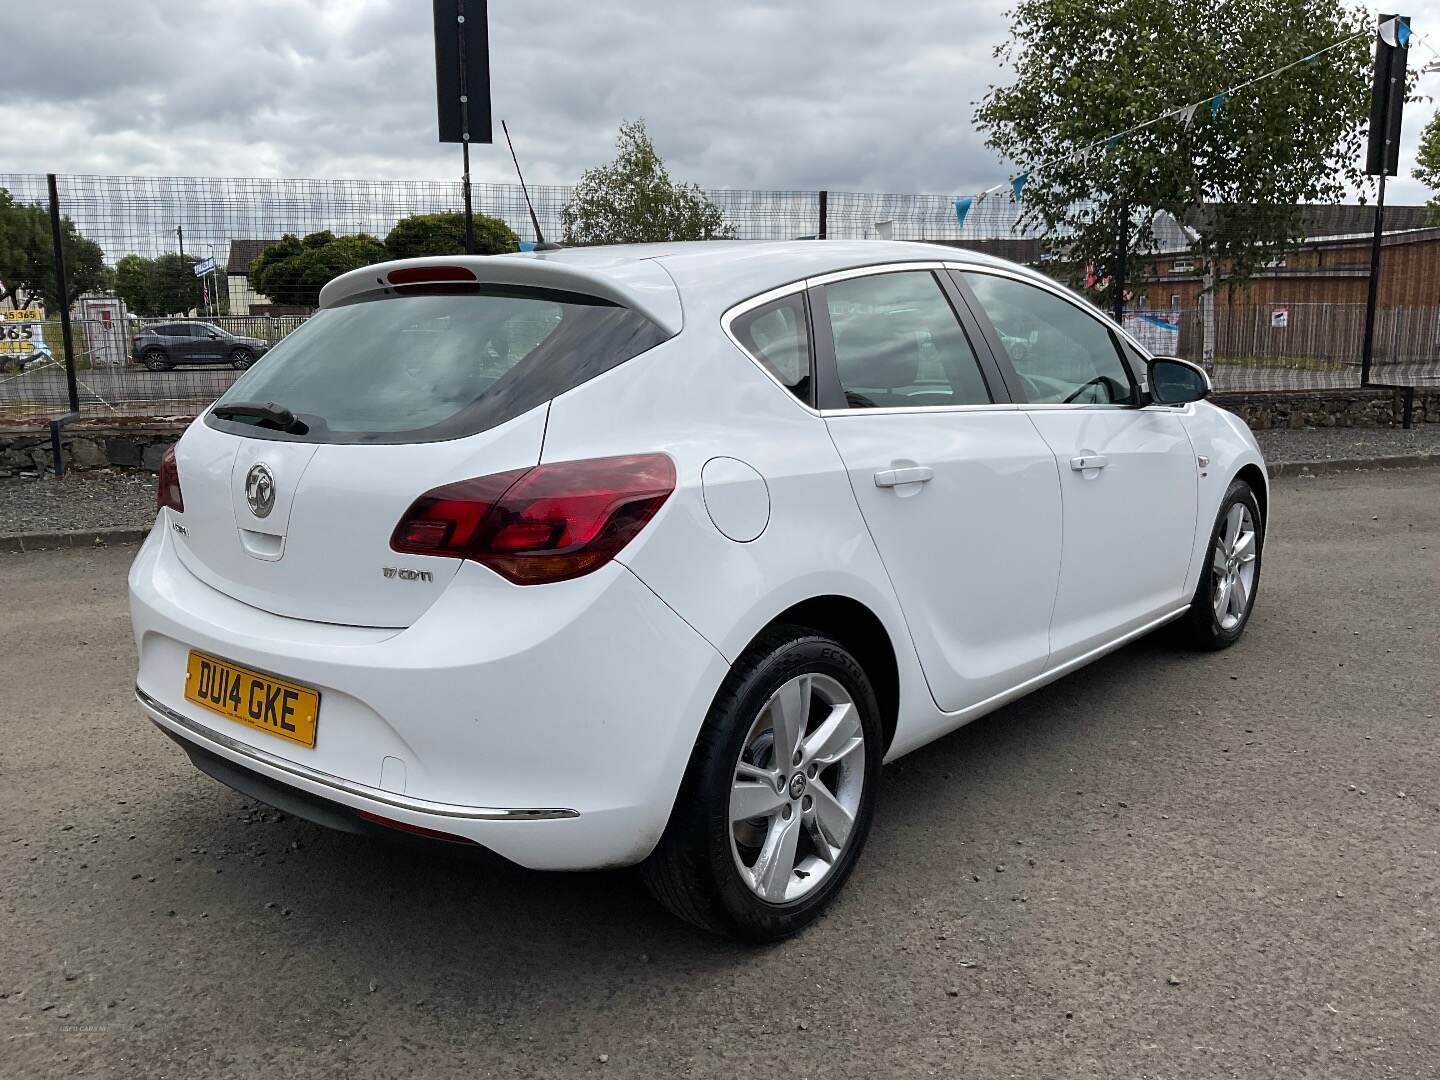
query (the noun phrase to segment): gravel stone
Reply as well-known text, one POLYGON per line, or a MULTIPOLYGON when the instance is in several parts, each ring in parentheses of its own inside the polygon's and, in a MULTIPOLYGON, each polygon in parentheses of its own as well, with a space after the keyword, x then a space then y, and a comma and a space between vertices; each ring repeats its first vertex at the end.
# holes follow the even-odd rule
POLYGON ((1262 431, 1255 434, 1268 465, 1431 454, 1440 454, 1440 424, 1420 424, 1408 431, 1400 428, 1330 428, 1262 431))
POLYGON ((0 480, 0 536, 32 532, 148 526, 155 518, 155 477, 147 472, 124 470, 102 470, 88 473, 71 473, 58 480, 52 477, 0 480))

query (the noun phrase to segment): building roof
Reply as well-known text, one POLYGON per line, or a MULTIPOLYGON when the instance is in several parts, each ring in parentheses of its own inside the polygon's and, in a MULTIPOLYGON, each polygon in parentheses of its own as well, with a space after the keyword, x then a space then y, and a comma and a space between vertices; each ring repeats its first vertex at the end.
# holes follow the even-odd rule
MULTIPOLYGON (((1304 235, 1308 240, 1361 233, 1368 235, 1373 234, 1375 211, 1374 204, 1305 204, 1300 206, 1304 235)), ((1385 209, 1384 231, 1388 233, 1419 228, 1427 225, 1428 206, 1423 205, 1387 205, 1385 209)), ((1186 225, 1197 228, 1214 220, 1217 208, 1215 204, 1208 204, 1192 210, 1185 215, 1186 225)), ((1244 214, 1245 207, 1224 207, 1228 214, 1244 214)))
POLYGON ((248 275, 250 263, 266 247, 276 242, 276 239, 238 239, 230 241, 229 251, 226 268, 228 274, 248 275))

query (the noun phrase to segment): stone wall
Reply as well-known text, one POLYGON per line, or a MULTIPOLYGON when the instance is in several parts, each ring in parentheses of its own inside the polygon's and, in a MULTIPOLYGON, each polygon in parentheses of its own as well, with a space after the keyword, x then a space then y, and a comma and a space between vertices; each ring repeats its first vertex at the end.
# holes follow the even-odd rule
MULTIPOLYGON (((98 424, 87 420, 65 426, 61 434, 62 454, 67 472, 112 467, 158 469, 163 450, 177 439, 187 424, 169 421, 98 424)), ((0 478, 50 472, 53 459, 48 425, 27 425, 0 430, 0 478)))
MULTIPOLYGON (((1297 391, 1269 391, 1238 394, 1217 392, 1212 399, 1215 404, 1241 416, 1253 430, 1347 427, 1382 427, 1399 426, 1402 416, 1402 392, 1386 389, 1357 389, 1297 391)), ((1440 388, 1415 393, 1413 419, 1414 424, 1440 423, 1440 388)))
MULTIPOLYGON (((1239 414, 1255 430, 1332 427, 1389 427, 1401 423, 1401 392, 1374 388, 1363 390, 1270 391, 1239 394, 1217 393, 1212 400, 1219 406, 1239 414)), ((177 439, 187 425, 176 421, 106 421, 85 419, 67 426, 61 434, 66 470, 83 470, 110 467, 157 469, 163 449, 177 439)), ((51 452, 48 426, 40 424, 0 428, 0 477, 37 474, 51 469, 51 452)), ((1440 387, 1415 394, 1413 423, 1440 423, 1440 387)))

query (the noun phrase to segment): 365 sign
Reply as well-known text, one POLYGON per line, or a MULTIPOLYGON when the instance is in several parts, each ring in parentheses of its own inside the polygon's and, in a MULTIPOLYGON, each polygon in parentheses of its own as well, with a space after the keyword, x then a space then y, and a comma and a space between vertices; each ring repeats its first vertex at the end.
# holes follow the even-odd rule
POLYGON ((46 351, 44 344, 44 312, 39 307, 0 311, 0 354, 25 356, 46 351))

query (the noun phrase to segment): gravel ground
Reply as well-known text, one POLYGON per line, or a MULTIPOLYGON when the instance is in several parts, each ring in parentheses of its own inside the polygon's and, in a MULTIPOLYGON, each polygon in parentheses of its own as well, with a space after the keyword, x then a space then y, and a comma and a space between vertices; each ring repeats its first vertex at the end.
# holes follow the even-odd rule
POLYGON ((0 536, 19 533, 150 525, 155 518, 156 476, 147 470, 108 469, 70 474, 58 480, 52 477, 0 480, 0 536))
POLYGON ((1333 428, 1265 431, 1257 433, 1257 438, 1267 462, 1274 464, 1330 461, 1340 459, 1362 459, 1423 454, 1440 455, 1440 424, 1419 424, 1408 431, 1401 428, 1333 428))
MULTIPOLYGON (((73 473, 59 481, 49 478, 0 480, 0 537, 17 533, 148 525, 154 520, 154 474, 135 470, 113 469, 87 473, 73 473)), ((1266 431, 1257 436, 1267 461, 1276 464, 1420 454, 1440 455, 1440 424, 1427 424, 1408 431, 1397 429, 1321 429, 1266 431)))
POLYGON ((1437 900, 1440 895, 1440 754, 1436 754, 1440 642, 1433 587, 1440 548, 1440 468, 1279 480, 1258 606, 1246 639, 1228 652, 1195 656, 1148 638, 887 767, 872 839, 844 893, 821 924, 789 943, 751 951, 693 933, 655 908, 629 873, 539 875, 331 833, 266 809, 195 772, 179 749, 143 720, 131 694, 134 666, 123 585, 133 546, 0 556, 0 590, 9 611, 5 669, 26 675, 0 685, 0 1073, 10 1078, 403 1077, 447 1078, 868 1077, 1335 1078, 1434 1077, 1440 1055, 1437 900))

